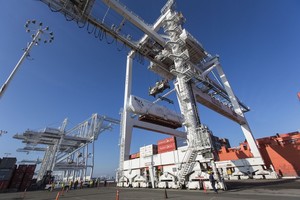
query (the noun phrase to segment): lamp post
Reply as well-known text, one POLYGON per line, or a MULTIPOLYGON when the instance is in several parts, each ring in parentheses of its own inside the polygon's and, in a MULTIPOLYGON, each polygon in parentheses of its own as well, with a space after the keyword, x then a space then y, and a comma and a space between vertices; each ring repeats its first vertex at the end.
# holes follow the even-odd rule
POLYGON ((39 23, 35 20, 28 20, 25 25, 25 29, 27 33, 35 32, 35 33, 31 35, 32 39, 32 40, 27 46, 25 49, 23 54, 11 73, 5 82, 2 86, 0 90, 0 98, 2 97, 9 84, 12 79, 25 58, 28 56, 31 49, 34 45, 39 45, 41 42, 46 43, 50 43, 54 40, 54 36, 53 32, 50 32, 49 27, 43 27, 43 25, 41 22, 39 23))

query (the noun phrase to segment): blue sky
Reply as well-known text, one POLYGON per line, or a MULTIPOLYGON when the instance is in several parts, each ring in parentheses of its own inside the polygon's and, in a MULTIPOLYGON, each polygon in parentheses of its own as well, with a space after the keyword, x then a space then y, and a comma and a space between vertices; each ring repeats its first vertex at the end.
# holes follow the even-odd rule
MULTIPOLYGON (((51 12, 45 4, 34 0, 21 1, 17 0, 2 1, 0 3, 1 9, 0 16, 2 20, 0 32, 0 85, 5 81, 22 54, 22 50, 30 40, 30 35, 25 32, 24 25, 27 19, 36 19, 48 26, 55 34, 55 40, 53 44, 35 46, 31 52, 32 60, 25 60, 6 92, 0 100, 0 130, 5 130, 9 132, 0 137, 0 157, 7 153, 18 157, 18 161, 24 158, 35 158, 41 155, 35 153, 27 154, 17 153, 16 149, 23 146, 20 141, 11 138, 14 134, 23 132, 27 129, 39 130, 47 126, 58 127, 67 116, 69 120, 68 129, 90 117, 93 112, 119 119, 119 110, 123 105, 125 69, 127 49, 121 51, 117 50, 116 44, 109 45, 105 41, 100 41, 87 33, 85 28, 79 29, 75 23, 66 21, 63 15, 51 12)), ((183 1, 177 0, 177 10, 182 12, 186 19, 184 26, 191 34, 201 42, 209 53, 220 55, 222 65, 235 93, 251 110, 246 116, 255 137, 259 138, 281 133, 291 132, 299 129, 299 115, 300 105, 296 95, 299 90, 300 58, 299 54, 300 38, 300 15, 299 11, 300 2, 295 0, 282 1, 276 0, 246 0, 242 1, 234 0, 223 1, 219 0, 197 0, 183 1)), ((119 129, 117 125, 112 132, 104 132, 96 143, 96 175, 113 174, 118 164, 119 150, 118 145, 119 129)), ((244 140, 242 132, 237 124, 200 106, 200 113, 201 121, 209 126, 215 135, 229 138, 233 146, 244 140)), ((134 61, 133 93, 149 100, 155 100, 148 96, 148 88, 158 80, 158 76, 147 70, 148 62, 143 65, 134 61)), ((151 5, 145 1, 124 0, 123 3, 147 22, 151 24, 156 20, 165 1, 159 0, 151 1, 151 5)), ((141 145, 154 143, 165 136, 135 129, 133 136, 132 147, 132 153, 137 152, 141 145)))

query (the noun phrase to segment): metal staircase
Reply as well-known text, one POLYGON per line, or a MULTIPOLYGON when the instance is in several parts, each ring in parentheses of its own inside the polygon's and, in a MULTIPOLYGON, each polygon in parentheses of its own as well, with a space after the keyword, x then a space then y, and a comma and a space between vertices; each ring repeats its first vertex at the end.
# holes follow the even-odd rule
POLYGON ((125 144, 123 143, 125 143, 123 138, 122 135, 124 127, 123 124, 124 123, 123 118, 124 112, 122 112, 124 111, 120 112, 121 117, 119 118, 121 119, 120 124, 120 134, 119 139, 120 155, 119 166, 116 176, 117 176, 116 179, 117 180, 123 176, 123 170, 124 160, 124 156, 123 156, 125 153, 124 148, 125 144))
POLYGON ((197 132, 196 136, 193 141, 190 142, 184 158, 183 159, 181 166, 179 168, 180 170, 178 174, 179 183, 183 185, 186 180, 186 176, 192 172, 194 167, 196 158, 199 154, 203 155, 206 153, 211 153, 212 148, 211 143, 212 145, 211 138, 211 133, 209 129, 205 126, 201 125, 197 128, 197 132))
POLYGON ((180 183, 184 183, 186 179, 186 177, 191 171, 192 173, 193 167, 194 167, 196 158, 199 152, 194 149, 190 148, 191 149, 188 149, 185 155, 184 160, 181 165, 179 169, 181 169, 180 170, 177 177, 179 177, 179 181, 180 183))

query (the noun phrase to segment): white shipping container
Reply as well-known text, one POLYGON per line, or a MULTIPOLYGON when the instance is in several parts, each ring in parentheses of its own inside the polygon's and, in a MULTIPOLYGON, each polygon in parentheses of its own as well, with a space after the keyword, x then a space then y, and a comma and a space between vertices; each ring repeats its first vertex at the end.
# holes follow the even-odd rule
POLYGON ((129 101, 129 105, 128 107, 132 112, 143 115, 144 114, 148 114, 162 118, 166 120, 167 120, 179 123, 183 123, 184 119, 182 115, 177 113, 176 112, 165 107, 154 103, 136 96, 131 95, 129 101))
POLYGON ((141 147, 140 148, 140 157, 145 157, 150 156, 156 154, 157 154, 157 145, 152 144, 150 145, 145 146, 141 147))

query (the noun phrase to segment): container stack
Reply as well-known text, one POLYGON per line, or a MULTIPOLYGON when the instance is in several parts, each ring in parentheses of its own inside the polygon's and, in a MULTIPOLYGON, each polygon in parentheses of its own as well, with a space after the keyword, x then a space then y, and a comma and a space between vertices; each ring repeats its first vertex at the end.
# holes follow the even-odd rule
POLYGON ((27 165, 19 165, 17 169, 16 169, 11 181, 9 188, 17 191, 19 190, 24 176, 27 168, 27 165))
POLYGON ((168 137, 170 138, 166 138, 158 141, 157 144, 158 148, 158 152, 159 154, 162 153, 173 151, 177 149, 176 141, 176 137, 168 137))
POLYGON ((31 186, 32 180, 36 166, 37 165, 28 165, 26 168, 26 169, 22 182, 20 186, 20 191, 24 191, 24 190, 29 188, 31 186))
POLYGON ((149 145, 141 147, 140 148, 140 155, 141 159, 143 157, 148 157, 158 153, 158 146, 153 144, 149 145))
POLYGON ((6 157, 1 160, 0 167, 0 192, 6 191, 10 183, 10 181, 12 177, 16 167, 16 158, 6 157))
POLYGON ((129 156, 129 159, 133 159, 140 158, 140 152, 132 154, 129 156))

